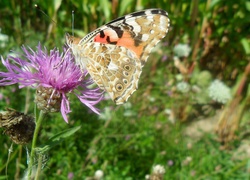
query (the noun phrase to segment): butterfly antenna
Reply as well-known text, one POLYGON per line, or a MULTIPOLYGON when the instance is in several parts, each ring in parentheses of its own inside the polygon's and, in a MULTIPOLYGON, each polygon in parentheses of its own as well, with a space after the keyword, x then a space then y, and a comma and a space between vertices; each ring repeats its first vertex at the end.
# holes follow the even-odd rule
POLYGON ((72 10, 72 36, 74 36, 74 10, 72 10))
POLYGON ((35 8, 37 8, 37 10, 38 10, 44 15, 51 21, 56 25, 57 25, 57 22, 54 20, 49 16, 36 4, 35 5, 34 4, 35 8))
MULTIPOLYGON (((68 48, 64 54, 64 55, 61 61, 55 66, 54 65, 54 69, 58 68, 64 61, 65 59, 65 57, 70 50, 70 48, 68 48)), ((72 10, 72 36, 74 36, 74 10, 72 10)))

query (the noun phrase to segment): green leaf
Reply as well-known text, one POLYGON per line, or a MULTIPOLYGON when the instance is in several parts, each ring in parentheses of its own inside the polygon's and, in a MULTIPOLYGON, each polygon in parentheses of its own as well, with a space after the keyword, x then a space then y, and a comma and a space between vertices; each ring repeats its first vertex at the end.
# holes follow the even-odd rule
POLYGON ((244 39, 241 39, 241 43, 246 53, 246 54, 250 54, 250 43, 246 38, 242 38, 244 39))
POLYGON ((246 8, 249 12, 250 10, 250 2, 248 0, 246 3, 246 8))
POLYGON ((212 0, 210 4, 210 8, 212 8, 217 5, 220 1, 221 0, 212 0))
POLYGON ((80 127, 82 126, 78 126, 73 128, 67 129, 57 134, 50 138, 46 145, 45 145, 41 147, 37 148, 37 151, 40 153, 44 153, 49 150, 53 147, 65 140, 66 138, 72 135, 77 131, 82 128, 80 127))
POLYGON ((54 9, 56 13, 61 5, 62 1, 63 0, 55 0, 54 3, 54 9))
POLYGON ((106 21, 110 21, 111 13, 111 6, 109 1, 107 0, 100 0, 99 2, 102 10, 104 14, 105 18, 106 21))
POLYGON ((131 0, 125 0, 121 1, 120 9, 119 14, 121 16, 122 16, 126 14, 126 10, 130 9, 128 7, 132 5, 133 1, 131 0))

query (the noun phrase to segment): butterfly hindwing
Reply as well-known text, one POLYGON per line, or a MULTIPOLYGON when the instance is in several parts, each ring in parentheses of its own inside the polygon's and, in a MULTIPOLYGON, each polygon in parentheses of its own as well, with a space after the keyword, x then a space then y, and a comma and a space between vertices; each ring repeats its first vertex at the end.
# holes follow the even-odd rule
POLYGON ((98 43, 92 42, 94 43, 87 43, 84 48, 85 48, 85 55, 89 61, 86 68, 97 85, 102 89, 106 90, 109 94, 113 101, 117 104, 121 104, 126 101, 129 97, 138 87, 138 81, 141 73, 142 67, 139 59, 137 58, 135 53, 124 47, 120 47, 108 44, 104 44, 98 43))
POLYGON ((159 9, 150 9, 142 11, 135 12, 112 21, 88 34, 84 38, 80 39, 68 35, 66 36, 67 42, 71 49, 75 57, 76 62, 82 69, 86 68, 91 76, 100 88, 106 90, 112 99, 117 104, 121 104, 127 101, 130 96, 138 87, 138 81, 143 67, 153 47, 165 36, 168 31, 170 21, 169 20, 167 12, 159 9))

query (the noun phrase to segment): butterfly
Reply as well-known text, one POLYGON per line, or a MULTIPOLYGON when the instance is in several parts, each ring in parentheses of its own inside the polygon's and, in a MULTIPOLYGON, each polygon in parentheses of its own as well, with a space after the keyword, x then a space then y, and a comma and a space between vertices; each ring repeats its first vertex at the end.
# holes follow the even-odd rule
POLYGON ((66 33, 66 42, 74 55, 76 64, 83 70, 87 69, 88 72, 97 85, 108 93, 113 101, 118 105, 122 104, 127 101, 130 96, 135 92, 138 87, 138 83, 143 67, 147 60, 151 51, 168 32, 170 24, 170 20, 166 11, 159 9, 148 9, 129 14, 112 21, 91 32, 81 39, 70 35, 66 33))

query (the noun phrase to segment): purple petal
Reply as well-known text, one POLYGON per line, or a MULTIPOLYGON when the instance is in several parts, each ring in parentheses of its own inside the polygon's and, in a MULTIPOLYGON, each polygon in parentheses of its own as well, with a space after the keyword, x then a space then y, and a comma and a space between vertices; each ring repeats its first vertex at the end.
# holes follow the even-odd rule
POLYGON ((63 92, 62 94, 61 109, 61 113, 66 123, 67 122, 68 124, 68 121, 67 114, 71 112, 69 102, 65 94, 63 92))
POLYGON ((75 94, 81 102, 91 109, 92 111, 99 115, 100 113, 99 114, 99 109, 98 109, 95 107, 93 106, 95 105, 101 101, 103 97, 102 96, 98 97, 92 97, 92 98, 91 100, 86 98, 84 95, 81 96, 75 93, 75 94))

